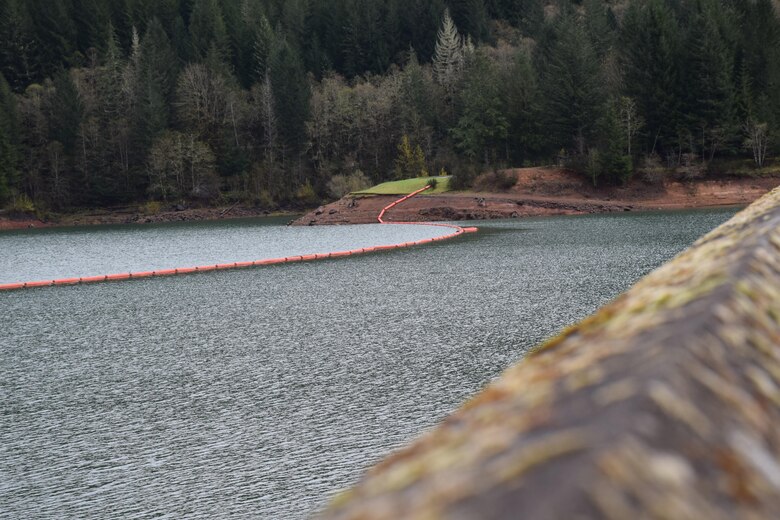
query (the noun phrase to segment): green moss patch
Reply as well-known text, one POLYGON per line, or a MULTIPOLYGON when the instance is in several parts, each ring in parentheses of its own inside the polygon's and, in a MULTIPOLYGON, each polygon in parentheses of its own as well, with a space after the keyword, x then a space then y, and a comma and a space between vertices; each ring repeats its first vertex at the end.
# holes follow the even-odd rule
POLYGON ((434 178, 437 182, 436 187, 425 192, 425 194, 435 194, 450 191, 450 182, 451 176, 442 176, 438 177, 423 177, 387 182, 377 185, 368 189, 351 193, 354 195, 406 195, 425 187, 434 178))

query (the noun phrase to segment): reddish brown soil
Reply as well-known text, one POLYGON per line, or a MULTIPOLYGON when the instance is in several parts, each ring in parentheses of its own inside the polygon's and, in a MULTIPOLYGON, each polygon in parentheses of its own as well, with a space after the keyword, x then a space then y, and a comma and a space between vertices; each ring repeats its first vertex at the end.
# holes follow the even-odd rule
MULTIPOLYGON (((652 185, 637 180, 624 187, 595 188, 582 176, 572 172, 551 168, 526 168, 511 170, 518 180, 515 186, 505 192, 455 192, 432 196, 419 195, 390 210, 384 220, 389 221, 409 221, 472 220, 611 212, 713 207, 731 205, 747 205, 779 184, 780 178, 726 178, 715 180, 700 180, 688 182, 668 181, 652 185)), ((373 223, 381 210, 398 196, 376 196, 357 198, 349 196, 309 213, 295 221, 294 225, 321 225, 373 223)))
MULTIPOLYGON (((10 216, 0 214, 0 230, 26 229, 30 228, 93 225, 108 224, 149 223, 214 220, 263 216, 271 216, 270 212, 251 207, 234 206, 218 208, 193 208, 178 210, 165 210, 153 215, 142 214, 132 207, 98 210, 70 215, 66 215, 44 221, 31 216, 23 215, 10 216)), ((292 213, 277 213, 276 216, 292 216, 292 213)))
MULTIPOLYGON (((507 191, 456 192, 433 196, 420 195, 392 209, 387 215, 387 221, 421 221, 468 220, 664 209, 676 209, 748 204, 779 184, 780 178, 728 178, 716 180, 701 180, 688 183, 669 181, 653 186, 637 180, 625 187, 596 189, 580 175, 555 168, 527 168, 512 170, 519 182, 507 191)), ((61 226, 192 221, 268 216, 269 212, 250 207, 192 208, 179 211, 168 210, 152 215, 140 214, 135 207, 115 208, 62 216, 45 222, 30 216, 12 216, 0 214, 0 230, 61 226)), ((347 197, 308 213, 295 221, 296 225, 373 223, 382 208, 399 197, 395 196, 375 196, 359 198, 347 197)))

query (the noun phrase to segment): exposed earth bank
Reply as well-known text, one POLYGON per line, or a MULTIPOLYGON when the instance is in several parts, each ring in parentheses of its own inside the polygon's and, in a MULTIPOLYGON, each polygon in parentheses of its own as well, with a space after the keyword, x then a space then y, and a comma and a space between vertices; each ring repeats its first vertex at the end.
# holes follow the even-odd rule
MULTIPOLYGON (((401 221, 416 222, 450 220, 473 220, 612 212, 714 207, 730 205, 747 205, 779 184, 780 177, 732 177, 686 181, 667 180, 652 184, 638 180, 621 187, 594 188, 581 174, 555 168, 524 168, 507 171, 517 179, 517 184, 502 192, 490 191, 478 179, 477 186, 484 186, 480 191, 452 192, 435 195, 419 195, 390 210, 385 217, 386 221, 401 221)), ((308 213, 295 221, 293 225, 328 225, 374 223, 381 209, 399 197, 395 195, 349 196, 308 213)))
MULTIPOLYGON (((388 221, 404 221, 417 222, 451 220, 473 220, 611 212, 712 207, 728 205, 747 205, 779 184, 780 177, 731 177, 683 182, 670 180, 654 184, 650 184, 637 180, 624 187, 595 188, 579 174, 555 168, 526 168, 507 171, 518 179, 513 187, 504 191, 496 191, 482 183, 482 190, 463 192, 452 192, 434 195, 419 195, 390 210, 384 218, 388 221)), ((41 227, 213 220, 265 216, 293 216, 291 212, 271 213, 262 208, 239 206, 211 208, 168 208, 154 214, 144 214, 134 206, 93 210, 41 220, 32 216, 0 214, 0 230, 35 228, 41 227)), ((310 212, 294 221, 293 225, 326 225, 375 223, 380 210, 404 194, 355 197, 349 196, 310 212)))
POLYGON ((267 216, 287 216, 300 215, 289 212, 272 213, 258 208, 239 206, 210 208, 175 208, 165 209, 153 214, 148 214, 138 211, 138 207, 128 207, 101 209, 60 216, 44 220, 28 215, 0 215, 0 230, 26 229, 30 228, 75 226, 109 224, 134 224, 213 220, 267 216))

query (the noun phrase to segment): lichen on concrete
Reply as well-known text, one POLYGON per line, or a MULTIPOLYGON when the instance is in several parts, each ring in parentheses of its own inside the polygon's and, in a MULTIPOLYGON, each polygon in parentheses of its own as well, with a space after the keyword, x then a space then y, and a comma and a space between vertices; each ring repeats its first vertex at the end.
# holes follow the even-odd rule
POLYGON ((712 232, 603 309, 534 351, 430 432, 368 471, 355 487, 336 497, 322 516, 329 519, 457 518, 610 519, 735 519, 780 518, 780 190, 775 190, 712 232))

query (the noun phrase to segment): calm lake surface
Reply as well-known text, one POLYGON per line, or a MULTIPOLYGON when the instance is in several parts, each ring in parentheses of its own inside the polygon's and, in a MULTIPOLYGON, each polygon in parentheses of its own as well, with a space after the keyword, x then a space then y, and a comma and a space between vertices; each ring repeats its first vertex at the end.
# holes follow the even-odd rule
MULTIPOLYGON (((126 282, 0 293, 0 518, 306 518, 322 507, 330 495, 354 482, 366 468, 432 426, 540 341, 592 312, 736 212, 732 210, 610 215, 479 222, 480 232, 433 245, 345 259, 126 282)), ((448 232, 429 227, 373 226, 286 228, 267 221, 251 220, 213 223, 44 230, 0 233, 0 281, 32 280, 285 256, 412 240, 448 232)))

